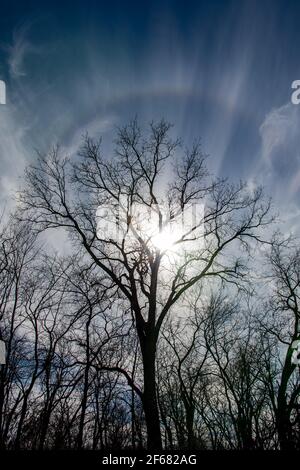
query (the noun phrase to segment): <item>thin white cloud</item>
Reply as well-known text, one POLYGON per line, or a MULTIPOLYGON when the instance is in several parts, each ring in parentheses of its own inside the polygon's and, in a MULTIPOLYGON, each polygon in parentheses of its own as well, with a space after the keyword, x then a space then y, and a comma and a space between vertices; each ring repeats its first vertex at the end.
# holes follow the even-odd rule
POLYGON ((113 115, 108 115, 110 116, 96 118, 86 123, 86 124, 75 130, 70 141, 64 144, 63 149, 68 155, 72 155, 76 153, 82 144, 83 136, 88 132, 88 136, 96 140, 103 136, 106 132, 110 131, 117 122, 117 117, 113 115))
POLYGON ((300 189, 300 137, 299 133, 300 123, 300 106, 296 106, 289 102, 278 108, 272 109, 266 116, 263 122, 259 128, 259 132, 261 137, 261 158, 252 175, 253 179, 259 181, 265 186, 268 193, 272 196, 274 208, 277 210, 281 221, 280 228, 285 235, 294 234, 299 234, 299 204, 297 194, 300 189))
POLYGON ((299 132, 300 116, 299 108, 291 103, 288 103, 278 108, 272 109, 266 116, 264 121, 260 127, 259 131, 262 139, 262 156, 265 161, 271 164, 276 151, 281 146, 287 145, 292 141, 294 141, 296 134, 299 132))
POLYGON ((21 77, 26 76, 26 59, 29 54, 38 53, 40 52, 40 48, 31 43, 28 38, 28 34, 31 24, 25 22, 21 27, 17 28, 13 31, 12 43, 5 48, 8 53, 8 62, 9 70, 11 77, 16 79, 21 77))

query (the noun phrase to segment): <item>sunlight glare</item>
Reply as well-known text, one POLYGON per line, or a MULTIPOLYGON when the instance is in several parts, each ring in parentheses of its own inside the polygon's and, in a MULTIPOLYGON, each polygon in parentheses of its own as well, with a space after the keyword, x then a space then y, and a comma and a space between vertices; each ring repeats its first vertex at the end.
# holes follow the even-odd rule
POLYGON ((157 234, 152 237, 152 242, 156 248, 162 251, 172 250, 173 251, 177 250, 179 246, 180 245, 175 243, 180 240, 181 236, 181 234, 178 230, 174 229, 168 228, 157 234))

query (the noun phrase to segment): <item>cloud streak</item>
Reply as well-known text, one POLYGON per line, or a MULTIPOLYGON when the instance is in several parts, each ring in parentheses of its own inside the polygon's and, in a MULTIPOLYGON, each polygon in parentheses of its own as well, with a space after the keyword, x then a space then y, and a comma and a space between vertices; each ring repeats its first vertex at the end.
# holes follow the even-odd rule
POLYGON ((35 54, 40 53, 40 47, 36 46, 30 41, 28 37, 32 23, 33 22, 25 22, 21 27, 15 28, 12 34, 12 43, 6 47, 8 57, 7 61, 8 61, 9 72, 12 79, 19 79, 27 75, 26 64, 26 60, 31 54, 35 54))
POLYGON ((108 155, 112 154, 113 129, 137 115, 142 124, 163 117, 176 125, 174 131, 189 144, 198 137, 202 138, 203 150, 211 155, 209 162, 212 171, 220 176, 228 176, 231 180, 246 179, 254 188, 261 182, 274 197, 283 202, 296 204, 295 199, 300 188, 299 142, 298 131, 300 123, 299 108, 288 103, 291 82, 297 78, 296 69, 291 68, 298 55, 291 57, 293 50, 289 45, 297 43, 298 29, 283 31, 278 26, 279 13, 275 9, 258 11, 256 2, 242 2, 237 8, 236 3, 216 8, 202 4, 199 10, 192 6, 180 13, 160 10, 158 6, 147 16, 151 19, 131 15, 125 10, 118 13, 102 11, 94 5, 86 16, 74 6, 72 13, 53 10, 47 21, 31 20, 37 17, 34 13, 13 30, 11 44, 7 47, 8 105, 0 113, 0 147, 2 167, 2 196, 10 194, 17 184, 17 178, 26 163, 35 160, 35 148, 46 153, 52 145, 58 143, 70 154, 75 154, 85 131, 98 138, 103 133, 108 155), (270 54, 276 45, 277 55, 270 54))

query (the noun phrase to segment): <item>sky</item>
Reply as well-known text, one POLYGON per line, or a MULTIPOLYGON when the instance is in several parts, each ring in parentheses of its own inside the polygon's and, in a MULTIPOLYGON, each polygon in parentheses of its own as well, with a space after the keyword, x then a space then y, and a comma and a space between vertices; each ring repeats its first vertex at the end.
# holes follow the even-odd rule
POLYGON ((8 104, 0 106, 0 153, 1 169, 0 190, 1 204, 8 204, 20 184, 25 166, 36 158, 36 150, 46 152, 57 142, 71 155, 75 153, 86 130, 93 137, 103 136, 108 148, 116 128, 136 116, 143 125, 154 119, 164 118, 174 124, 173 133, 180 136, 189 144, 201 137, 204 152, 210 154, 209 165, 214 175, 225 176, 234 181, 241 179, 252 185, 264 184, 288 230, 299 231, 300 200, 300 107, 291 103, 291 83, 300 78, 300 2, 289 0, 212 0, 208 1, 178 0, 132 1, 128 0, 92 1, 0 1, 0 78, 6 82, 8 104))

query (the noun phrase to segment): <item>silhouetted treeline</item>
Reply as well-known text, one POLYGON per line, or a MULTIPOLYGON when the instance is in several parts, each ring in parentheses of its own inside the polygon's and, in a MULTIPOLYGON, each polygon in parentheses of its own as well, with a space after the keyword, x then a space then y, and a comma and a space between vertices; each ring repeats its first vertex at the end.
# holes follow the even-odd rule
POLYGON ((6 345, 6 364, 1 367, 0 400, 0 447, 8 449, 106 449, 110 448, 193 449, 299 449, 300 405, 299 357, 300 345, 300 255, 296 241, 273 237, 271 209, 260 188, 254 190, 241 183, 233 185, 224 180, 211 178, 206 167, 206 158, 198 144, 183 152, 172 171, 170 165, 181 148, 180 140, 170 138, 170 126, 163 121, 151 124, 148 134, 144 134, 135 121, 117 132, 115 157, 107 160, 102 156, 101 145, 87 138, 75 161, 61 157, 57 148, 46 156, 39 156, 37 164, 28 168, 16 211, 0 227, 0 334, 6 345), (67 255, 60 254, 46 244, 41 234, 48 230, 50 239, 55 230, 65 230, 69 236, 67 255), (196 220, 177 235, 178 221, 192 204, 204 207, 196 220), (168 172, 168 184, 163 196, 161 177, 168 172), (151 225, 142 209, 155 212, 151 225), (163 238, 167 224, 172 225, 167 237, 163 238), (158 236, 150 231, 157 228, 158 236))

